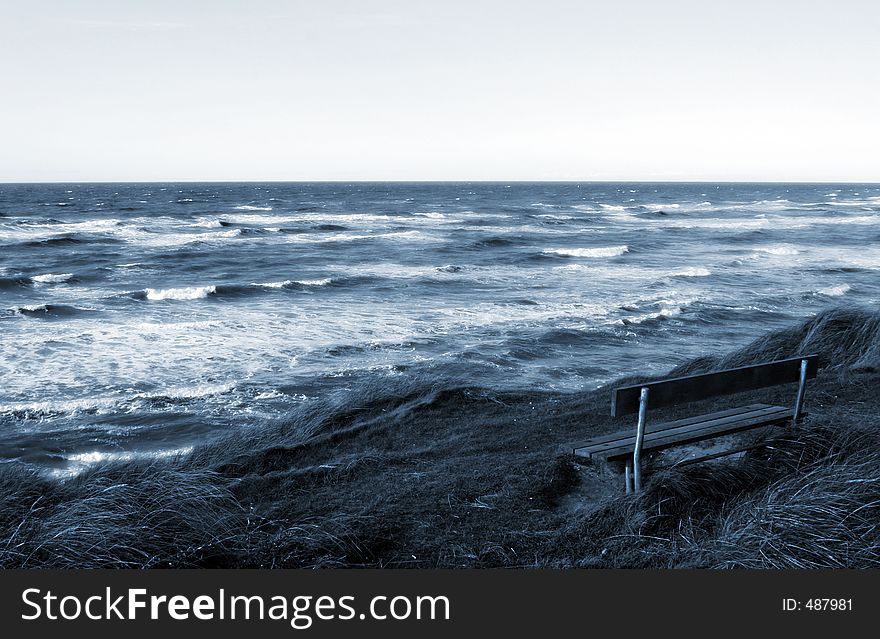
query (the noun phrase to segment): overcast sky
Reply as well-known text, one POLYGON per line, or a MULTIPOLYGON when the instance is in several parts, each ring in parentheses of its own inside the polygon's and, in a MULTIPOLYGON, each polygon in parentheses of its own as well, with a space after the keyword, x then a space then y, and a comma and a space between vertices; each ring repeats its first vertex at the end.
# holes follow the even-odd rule
POLYGON ((0 181, 155 180, 832 180, 880 181, 880 4, 874 0, 795 1, 587 0, 433 0, 128 0, 0 1, 0 181))

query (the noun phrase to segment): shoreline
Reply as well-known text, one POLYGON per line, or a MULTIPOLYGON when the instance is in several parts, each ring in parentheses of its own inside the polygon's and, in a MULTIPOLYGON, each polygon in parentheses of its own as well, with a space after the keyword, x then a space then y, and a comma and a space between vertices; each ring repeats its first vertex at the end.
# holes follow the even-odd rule
MULTIPOLYGON (((796 430, 774 428, 770 447, 754 453, 650 474, 643 495, 623 496, 620 478, 604 465, 573 458, 569 448, 579 440, 627 426, 608 416, 611 388, 638 380, 632 376, 584 393, 499 393, 461 385, 409 380, 395 388, 365 386, 353 392, 335 394, 304 407, 284 422, 231 435, 176 458, 100 464, 67 481, 48 480, 10 463, 1 467, 0 564, 4 567, 510 567, 877 567, 880 544, 880 402, 871 393, 880 375, 880 310, 838 308, 825 311, 792 327, 763 335, 746 347, 718 357, 699 358, 671 371, 670 376, 698 372, 819 352, 822 370, 806 391, 807 420, 796 430)), ((674 418, 749 400, 788 403, 793 395, 787 385, 701 403, 698 409, 656 411, 657 419, 674 418)))

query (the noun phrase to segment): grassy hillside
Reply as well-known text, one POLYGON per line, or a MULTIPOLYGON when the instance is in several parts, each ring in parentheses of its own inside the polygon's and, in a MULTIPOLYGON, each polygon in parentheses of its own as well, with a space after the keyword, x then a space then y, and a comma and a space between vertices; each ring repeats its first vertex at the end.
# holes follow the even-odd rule
MULTIPOLYGON (((880 312, 835 308, 792 328, 767 334, 743 349, 721 356, 694 360, 671 373, 699 372, 815 352, 821 356, 820 376, 808 386, 806 408, 810 414, 801 426, 742 436, 771 438, 767 447, 739 457, 650 473, 645 492, 634 498, 622 494, 622 479, 603 464, 583 463, 566 452, 580 439, 630 426, 628 421, 609 418, 610 388, 579 394, 522 393, 504 394, 462 386, 462 381, 402 376, 396 387, 367 385, 307 404, 283 421, 233 435, 177 459, 103 464, 65 482, 51 481, 10 463, 0 467, 0 565, 7 567, 300 567, 304 566, 471 567, 878 567, 880 561, 880 405, 876 390, 880 375, 880 312)), ((652 419, 668 419, 752 401, 790 404, 794 388, 778 387, 652 414, 652 419)))

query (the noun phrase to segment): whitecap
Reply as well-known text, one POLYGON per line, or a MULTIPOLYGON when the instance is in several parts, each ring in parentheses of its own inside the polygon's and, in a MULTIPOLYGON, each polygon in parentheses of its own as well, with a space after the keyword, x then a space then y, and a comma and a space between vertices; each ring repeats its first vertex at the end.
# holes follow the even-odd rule
POLYGON ((50 401, 28 402, 15 402, 0 404, 0 414, 30 414, 41 415, 72 414, 80 412, 102 412, 116 408, 120 400, 119 398, 90 398, 88 399, 77 399, 50 401))
POLYGON ((160 289, 146 288, 146 299, 153 301, 168 300, 192 300, 205 298, 216 293, 216 286, 211 285, 202 287, 189 287, 165 289, 160 289))
POLYGON ((150 399, 159 398, 182 399, 192 399, 201 398, 228 393, 235 389, 235 383, 223 383, 221 384, 206 384, 191 386, 174 387, 152 392, 148 394, 138 394, 133 397, 136 399, 150 399))
POLYGON ((274 209, 271 207, 262 206, 246 205, 235 206, 235 210, 254 211, 271 211, 274 209))
POLYGON ((48 311, 48 306, 44 304, 38 304, 36 305, 23 305, 15 308, 15 312, 18 314, 22 314, 24 312, 36 313, 37 312, 44 312, 48 311))
POLYGON ((254 399, 258 401, 263 400, 275 399, 283 397, 284 395, 276 390, 270 390, 272 391, 263 392, 255 396, 254 399))
POLYGON ((222 222, 218 219, 206 219, 194 223, 189 226, 203 228, 218 228, 222 227, 222 222))
POLYGON ((569 220, 576 219, 575 217, 567 215, 549 214, 539 214, 534 217, 547 219, 558 220, 569 220))
POLYGON ((795 255, 799 254, 799 250, 793 247, 787 246, 771 246, 769 247, 756 247, 754 251, 775 255, 795 255))
POLYGON ((674 272, 670 275, 681 277, 705 277, 711 275, 711 271, 704 267, 688 267, 674 272))
POLYGON ((46 274, 35 276, 31 279, 37 283, 58 283, 68 281, 73 277, 73 273, 65 273, 63 274, 46 274))
POLYGON ((544 249, 544 253, 556 254, 564 256, 593 258, 610 257, 620 256, 628 252, 628 246, 624 245, 617 246, 590 248, 574 248, 544 249))
POLYGON ((322 236, 312 236, 294 235, 289 237, 287 241, 293 243, 318 243, 343 242, 389 238, 404 238, 424 240, 430 240, 431 238, 419 231, 404 231, 384 233, 369 234, 357 233, 344 233, 322 236))
POLYGON ((843 284, 841 285, 833 286, 820 289, 816 291, 818 294, 832 297, 836 297, 841 296, 848 292, 851 288, 849 284, 843 284))
POLYGON ((672 306, 670 307, 664 307, 660 310, 655 312, 647 313, 622 320, 618 320, 625 325, 628 324, 641 324, 647 321, 663 317, 666 318, 676 316, 681 314, 682 310, 681 306, 672 306))

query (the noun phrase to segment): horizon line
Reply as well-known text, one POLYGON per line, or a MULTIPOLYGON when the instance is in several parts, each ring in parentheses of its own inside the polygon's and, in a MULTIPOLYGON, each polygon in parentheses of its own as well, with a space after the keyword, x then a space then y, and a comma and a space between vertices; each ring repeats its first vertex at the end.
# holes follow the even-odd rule
POLYGON ((361 179, 350 180, 340 179, 287 180, 283 179, 207 179, 201 180, 185 179, 181 180, 171 179, 161 180, 149 179, 147 180, 56 180, 34 181, 22 180, 0 181, 0 186, 11 185, 112 184, 223 184, 313 184, 317 183, 336 184, 431 184, 481 183, 486 184, 546 184, 550 183, 567 184, 835 184, 858 185, 880 185, 880 180, 778 180, 741 180, 673 179, 668 180, 612 179, 519 179, 513 180, 491 179, 443 179, 439 180, 361 179))

